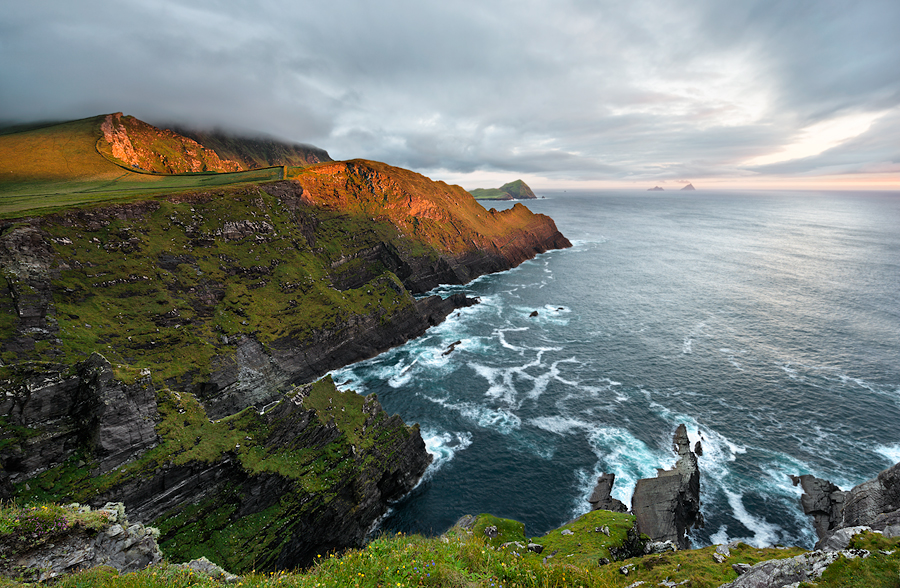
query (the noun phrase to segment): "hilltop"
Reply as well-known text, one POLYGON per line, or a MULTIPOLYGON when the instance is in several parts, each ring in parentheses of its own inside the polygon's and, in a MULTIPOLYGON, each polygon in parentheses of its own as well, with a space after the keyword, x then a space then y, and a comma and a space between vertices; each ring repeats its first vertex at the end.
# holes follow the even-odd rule
POLYGON ((33 501, 124 502, 137 518, 160 527, 162 552, 175 559, 209 555, 235 571, 288 568, 311 563, 317 555, 362 544, 368 530, 393 502, 415 486, 430 461, 417 426, 384 414, 376 398, 339 392, 325 373, 362 359, 418 336, 456 310, 478 302, 463 296, 420 296, 441 283, 462 284, 482 274, 508 269, 546 250, 570 246, 551 219, 518 205, 506 211, 486 210, 461 188, 381 163, 361 160, 311 163, 303 157, 326 158, 325 152, 261 142, 195 139, 115 113, 0 136, 0 266, 0 498, 33 501), (278 166, 234 172, 248 160, 278 166))
POLYGON ((25 126, 0 135, 0 218, 17 216, 36 209, 54 209, 157 193, 164 194, 221 186, 283 179, 284 166, 300 167, 332 159, 324 150, 309 146, 284 143, 271 140, 238 138, 219 133, 182 133, 153 126, 130 116, 115 113, 33 128, 25 126))
POLYGON ((536 199, 537 197, 528 185, 523 181, 519 179, 505 184, 499 188, 485 189, 474 189, 469 192, 477 199, 484 200, 513 200, 536 199))

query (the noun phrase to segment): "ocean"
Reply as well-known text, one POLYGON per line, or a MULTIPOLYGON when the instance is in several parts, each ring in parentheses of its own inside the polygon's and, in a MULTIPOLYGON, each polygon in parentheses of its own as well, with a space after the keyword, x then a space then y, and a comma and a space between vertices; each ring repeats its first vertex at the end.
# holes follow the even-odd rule
POLYGON ((690 534, 695 547, 739 539, 758 546, 779 544, 811 547, 817 540, 789 474, 814 474, 848 489, 900 460, 900 193, 699 191, 691 192, 589 191, 543 191, 544 199, 525 202, 532 211, 550 215, 574 247, 548 252, 507 272, 482 277, 464 286, 440 287, 432 293, 464 292, 482 303, 456 312, 417 340, 331 374, 341 388, 377 395, 385 410, 419 426, 434 460, 418 488, 394 506, 380 526, 386 532, 442 533, 463 515, 486 512, 524 522, 528 536, 540 535, 590 510, 587 499, 600 472, 616 474, 613 496, 628 504, 636 481, 675 464, 671 438, 678 423, 686 423, 692 443, 701 439, 701 509, 706 525, 690 534))

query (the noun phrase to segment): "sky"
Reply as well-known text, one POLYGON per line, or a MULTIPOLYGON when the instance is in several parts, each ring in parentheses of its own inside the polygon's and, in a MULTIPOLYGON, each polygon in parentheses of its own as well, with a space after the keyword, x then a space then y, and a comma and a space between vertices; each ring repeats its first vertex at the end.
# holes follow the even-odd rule
POLYGON ((468 188, 493 187, 519 177, 536 188, 621 187, 678 189, 690 181, 695 187, 900 189, 900 3, 896 0, 509 0, 319 0, 77 0, 3 0, 0 15, 0 120, 8 122, 73 119, 120 111, 154 124, 176 124, 264 135, 324 147, 334 159, 368 158, 399 166, 468 188))

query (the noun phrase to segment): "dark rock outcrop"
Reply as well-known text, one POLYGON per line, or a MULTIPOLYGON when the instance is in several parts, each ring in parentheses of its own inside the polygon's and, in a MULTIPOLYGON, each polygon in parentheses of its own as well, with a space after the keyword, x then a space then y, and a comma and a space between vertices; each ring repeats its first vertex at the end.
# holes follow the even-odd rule
POLYGON ((801 503, 804 513, 811 516, 818 537, 822 539, 839 527, 842 523, 842 519, 844 503, 847 493, 829 481, 821 479, 811 475, 802 475, 800 476, 791 476, 794 486, 800 484, 804 492, 801 498, 801 503))
POLYGON ((454 294, 445 299, 435 295, 414 301, 410 296, 407 308, 386 319, 376 316, 360 316, 332 330, 322 330, 303 341, 289 335, 274 342, 267 349, 252 337, 244 336, 237 341, 235 355, 219 358, 199 396, 211 418, 218 418, 237 412, 249 406, 261 407, 281 397, 280 390, 311 381, 333 369, 372 357, 385 350, 402 344, 425 333, 427 329, 440 323, 454 310, 473 305, 478 301, 461 294, 454 294))
POLYGON ((33 548, 6 553, 0 548, 0 576, 24 577, 36 581, 44 582, 72 572, 100 566, 108 566, 124 573, 137 571, 162 560, 163 556, 156 541, 158 530, 139 523, 130 524, 125 517, 125 510, 122 504, 106 504, 102 510, 109 516, 109 525, 97 533, 90 533, 81 529, 33 548))
POLYGON ((880 531, 900 524, 900 463, 879 473, 875 479, 864 482, 845 492, 830 482, 807 475, 791 477, 795 485, 800 483, 804 491, 800 501, 804 512, 812 517, 819 540, 815 547, 822 547, 836 531, 846 528, 863 526, 880 531))
POLYGON ((647 535, 654 541, 674 541, 682 550, 691 547, 687 534, 691 528, 701 526, 703 521, 700 512, 700 474, 696 456, 691 450, 686 428, 683 424, 678 426, 673 439, 674 450, 679 457, 673 470, 659 470, 656 478, 642 479, 637 482, 632 499, 632 511, 636 518, 636 524, 639 531, 647 535))
POLYGON ((98 473, 109 472, 156 445, 158 438, 155 428, 157 416, 156 394, 148 373, 143 373, 130 384, 114 379, 111 364, 102 356, 96 353, 73 368, 27 364, 14 366, 13 378, 0 383, 0 417, 4 417, 6 424, 0 435, 0 439, 8 441, 0 446, 0 480, 11 482, 29 478, 51 467, 60 464, 80 450, 86 451, 97 458, 98 473))
POLYGON ((591 505, 591 510, 607 510, 615 512, 626 512, 627 508, 623 502, 611 497, 611 493, 615 478, 615 474, 609 473, 602 473, 599 477, 594 489, 588 501, 591 505))
POLYGON ((412 490, 431 461, 417 427, 407 427, 399 416, 386 415, 375 397, 337 392, 330 380, 297 388, 262 414, 247 410, 228 426, 242 427, 237 446, 219 447, 220 442, 191 434, 188 446, 208 447, 191 461, 177 459, 191 418, 179 404, 167 406, 168 420, 161 416, 156 394, 181 398, 178 392, 156 390, 148 373, 129 385, 115 379, 110 363, 97 354, 75 368, 74 373, 24 371, 18 381, 3 382, 2 409, 7 425, 3 427, 0 477, 13 482, 28 481, 50 467, 83 459, 88 461, 70 472, 69 496, 96 506, 112 500, 123 502, 133 517, 159 525, 162 530, 160 542, 170 555, 195 557, 175 546, 186 538, 211 550, 216 543, 211 537, 264 512, 279 514, 261 530, 263 537, 250 536, 236 553, 209 553, 238 571, 251 564, 257 569, 288 569, 309 564, 317 555, 362 545, 369 529, 393 502, 412 490), (311 465, 292 467, 292 461, 304 456, 329 467, 313 475, 311 465), (115 467, 134 461, 130 475, 121 476, 115 467), (253 446, 253 451, 241 452, 240 442, 253 446), (251 562, 242 562, 242 554, 254 552, 251 562), (314 400, 309 400, 315 386, 323 386, 314 400), (153 427, 159 422, 161 431, 175 431, 157 434, 153 427))

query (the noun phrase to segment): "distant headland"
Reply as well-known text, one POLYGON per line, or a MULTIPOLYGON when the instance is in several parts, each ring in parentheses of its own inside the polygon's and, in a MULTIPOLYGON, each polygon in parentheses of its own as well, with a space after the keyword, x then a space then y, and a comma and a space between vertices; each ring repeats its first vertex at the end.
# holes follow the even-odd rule
POLYGON ((468 192, 475 198, 481 200, 513 200, 536 199, 537 197, 528 185, 520 179, 505 184, 499 188, 483 189, 474 189, 468 192))

